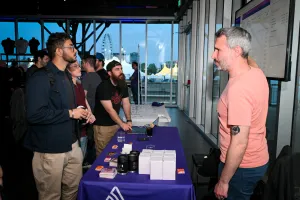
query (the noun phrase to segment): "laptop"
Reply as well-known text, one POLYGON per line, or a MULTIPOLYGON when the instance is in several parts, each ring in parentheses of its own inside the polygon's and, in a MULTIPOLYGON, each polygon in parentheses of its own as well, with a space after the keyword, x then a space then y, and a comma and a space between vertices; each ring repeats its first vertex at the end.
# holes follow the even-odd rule
POLYGON ((132 126, 132 130, 127 131, 128 134, 146 134, 146 127, 142 126, 132 126))

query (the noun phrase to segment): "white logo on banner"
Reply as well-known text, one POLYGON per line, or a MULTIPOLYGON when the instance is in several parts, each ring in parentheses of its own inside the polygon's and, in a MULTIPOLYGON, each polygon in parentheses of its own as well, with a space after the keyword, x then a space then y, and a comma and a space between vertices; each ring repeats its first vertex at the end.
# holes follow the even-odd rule
POLYGON ((106 199, 107 200, 124 200, 124 199, 119 189, 117 189, 119 188, 115 186, 111 191, 110 194, 106 199))

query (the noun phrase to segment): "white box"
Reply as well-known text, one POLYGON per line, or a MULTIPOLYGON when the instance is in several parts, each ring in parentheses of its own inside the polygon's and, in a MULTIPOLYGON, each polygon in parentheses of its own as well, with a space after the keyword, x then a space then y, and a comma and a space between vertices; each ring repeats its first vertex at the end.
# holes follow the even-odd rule
POLYGON ((163 178, 163 162, 162 158, 158 157, 151 157, 150 164, 150 180, 162 180, 163 178))
POLYGON ((174 150, 165 150, 164 155, 164 157, 175 157, 176 159, 176 151, 174 150))
POLYGON ((164 157, 163 166, 163 180, 176 180, 176 158, 174 157, 164 157))
POLYGON ((157 154, 151 154, 151 156, 150 161, 151 159, 151 158, 155 157, 160 158, 162 161, 163 159, 163 155, 157 154))
POLYGON ((139 174, 150 174, 150 160, 151 154, 149 153, 141 153, 139 156, 139 164, 138 171, 139 169, 139 174))
POLYGON ((156 152, 158 153, 153 153, 152 152, 151 157, 154 156, 158 156, 163 157, 164 154, 162 153, 160 153, 156 152))
POLYGON ((176 150, 164 150, 165 155, 166 154, 171 154, 169 153, 173 154, 176 154, 176 150))
POLYGON ((142 153, 152 153, 154 151, 151 149, 144 149, 143 148, 142 153))
POLYGON ((153 150, 152 154, 153 153, 158 153, 162 154, 166 151, 164 150, 153 150))
POLYGON ((164 153, 163 158, 170 157, 175 158, 176 161, 176 154, 165 154, 164 153))

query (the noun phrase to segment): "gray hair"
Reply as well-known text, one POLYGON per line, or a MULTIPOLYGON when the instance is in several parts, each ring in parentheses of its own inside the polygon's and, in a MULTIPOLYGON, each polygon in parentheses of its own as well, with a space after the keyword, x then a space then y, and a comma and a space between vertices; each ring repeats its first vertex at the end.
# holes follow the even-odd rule
POLYGON ((248 58, 248 55, 251 48, 251 36, 249 32, 244 29, 240 27, 231 27, 229 28, 222 28, 215 34, 216 38, 218 38, 224 35, 226 37, 228 46, 232 49, 233 48, 237 46, 241 47, 242 51, 242 55, 240 55, 244 58, 248 58))

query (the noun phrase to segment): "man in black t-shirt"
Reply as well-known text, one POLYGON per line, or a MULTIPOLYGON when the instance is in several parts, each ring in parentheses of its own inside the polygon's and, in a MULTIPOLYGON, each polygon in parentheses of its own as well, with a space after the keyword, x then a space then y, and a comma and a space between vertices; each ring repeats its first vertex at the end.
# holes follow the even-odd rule
POLYGON ((132 125, 130 109, 130 103, 128 95, 128 89, 125 81, 125 77, 122 71, 121 63, 114 60, 107 65, 107 69, 110 79, 104 81, 97 87, 96 94, 96 99, 94 111, 94 115, 96 116, 96 120, 94 123, 94 135, 96 151, 97 156, 101 153, 119 128, 120 127, 125 131, 131 130, 132 125), (120 119, 119 114, 121 103, 122 103, 127 122, 124 122, 120 119))

